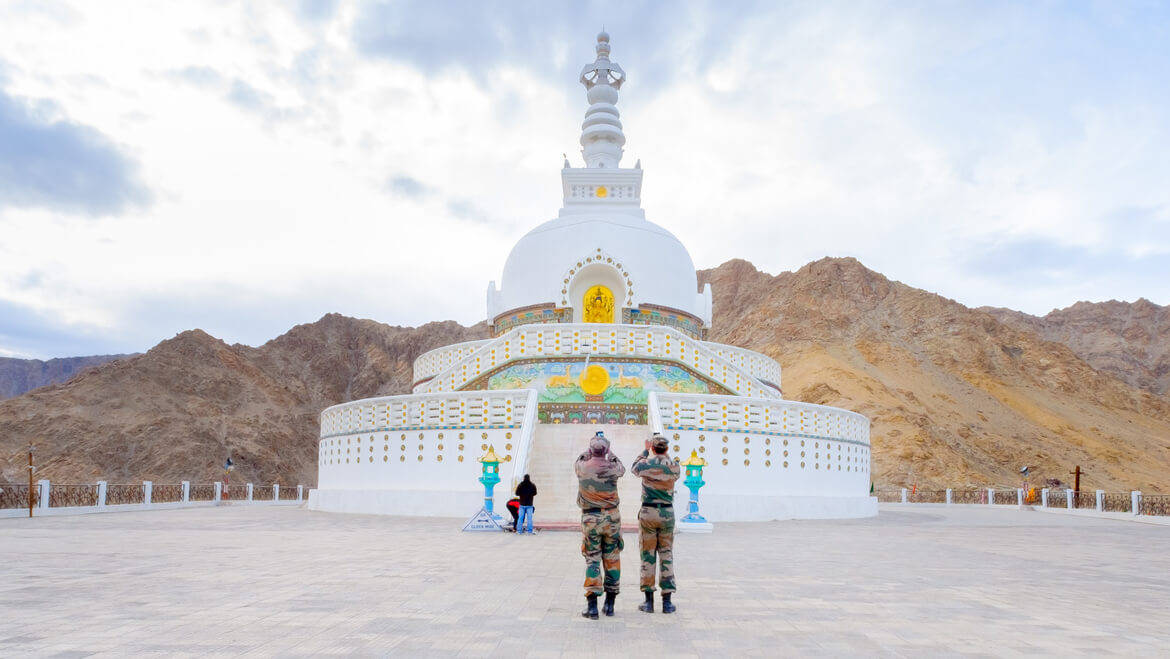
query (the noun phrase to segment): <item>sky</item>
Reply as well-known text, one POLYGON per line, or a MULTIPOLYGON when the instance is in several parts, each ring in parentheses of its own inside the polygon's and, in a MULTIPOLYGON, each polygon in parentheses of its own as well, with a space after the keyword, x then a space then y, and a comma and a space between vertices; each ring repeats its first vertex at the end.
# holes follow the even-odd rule
POLYGON ((1007 307, 1038 315, 1084 300, 1170 301, 1170 8, 1166 2, 860 2, 581 2, 515 1, 79 2, 0 0, 0 356, 38 359, 141 351, 193 327, 231 343, 258 345, 331 312, 407 327, 448 318, 469 325, 485 319, 485 293, 518 238, 560 209, 562 153, 580 167, 580 125, 588 102, 577 78, 603 25, 627 78, 618 104, 627 138, 623 166, 642 160, 646 217, 680 237, 700 269, 742 257, 769 274, 791 271, 823 256, 852 257, 885 276, 971 305, 1007 307))

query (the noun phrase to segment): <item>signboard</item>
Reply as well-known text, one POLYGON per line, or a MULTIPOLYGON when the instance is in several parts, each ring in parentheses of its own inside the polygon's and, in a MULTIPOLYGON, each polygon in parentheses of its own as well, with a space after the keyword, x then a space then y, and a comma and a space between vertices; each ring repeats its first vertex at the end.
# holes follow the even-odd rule
POLYGON ((480 532, 500 532, 504 531, 498 520, 484 508, 480 508, 482 509, 464 526, 463 531, 480 532))

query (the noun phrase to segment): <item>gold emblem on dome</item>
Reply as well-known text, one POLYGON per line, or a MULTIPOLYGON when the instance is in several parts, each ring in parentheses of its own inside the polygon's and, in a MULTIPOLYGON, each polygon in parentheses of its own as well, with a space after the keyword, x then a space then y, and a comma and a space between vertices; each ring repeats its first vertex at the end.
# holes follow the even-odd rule
POLYGON ((599 284, 588 289, 583 299, 583 317, 585 323, 614 323, 614 294, 606 287, 599 284))
POLYGON ((598 395, 605 391, 609 385, 609 373, 604 367, 594 364, 588 367, 582 374, 580 378, 580 385, 583 391, 589 395, 598 395))
POLYGON ((604 186, 598 186, 596 190, 596 196, 599 198, 605 198, 608 194, 608 189, 604 186))

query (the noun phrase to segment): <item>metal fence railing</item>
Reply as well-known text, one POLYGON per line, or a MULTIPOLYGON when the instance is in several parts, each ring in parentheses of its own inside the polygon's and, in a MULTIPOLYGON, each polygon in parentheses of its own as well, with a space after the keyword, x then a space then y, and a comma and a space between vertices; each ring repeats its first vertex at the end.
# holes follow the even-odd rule
POLYGON ((97 506, 98 501, 98 484, 61 484, 52 486, 49 493, 49 507, 55 507, 97 506))
POLYGON ((1048 489, 1047 507, 1052 508, 1066 508, 1068 498, 1065 490, 1061 489, 1048 489))
MULTIPOLYGON (((1095 511, 1107 513, 1127 513, 1151 516, 1170 516, 1170 494, 1144 494, 1137 491, 1122 493, 1101 491, 1099 503, 1097 490, 1072 491, 1066 488, 1049 488, 1041 491, 1033 490, 1024 492, 1024 504, 1052 509, 1072 509, 1095 511), (1134 511, 1135 501, 1139 510, 1134 511)), ((930 504, 947 503, 957 505, 985 505, 991 503, 998 505, 1015 505, 1019 500, 1019 490, 996 486, 990 493, 988 488, 970 488, 943 490, 917 490, 913 488, 875 489, 873 493, 880 503, 891 503, 930 504)))
POLYGON ((1140 515, 1163 516, 1170 516, 1170 495, 1163 495, 1159 494, 1147 495, 1143 494, 1140 498, 1140 515))
POLYGON ((919 490, 908 493, 907 497, 907 501, 911 503, 946 503, 946 490, 919 490))
POLYGON ((214 501, 216 489, 214 483, 204 483, 196 484, 192 483, 190 487, 189 496, 189 501, 214 501))
POLYGON ((239 485, 229 485, 224 488, 223 497, 224 500, 237 501, 243 501, 247 500, 247 485, 237 484, 239 485))
POLYGON ((953 489, 951 500, 952 504, 988 504, 988 493, 986 489, 953 489))
POLYGON ((1096 509, 1097 503, 1096 491, 1074 491, 1073 507, 1080 509, 1096 509))
MULTIPOLYGON (((69 514, 72 509, 132 506, 150 506, 156 504, 212 504, 221 498, 225 501, 255 502, 261 504, 277 504, 296 503, 304 500, 305 488, 295 485, 278 486, 274 484, 264 485, 241 483, 224 487, 220 482, 193 483, 186 481, 179 483, 155 483, 148 481, 137 483, 108 483, 103 480, 91 484, 53 483, 46 479, 40 479, 31 487, 32 513, 35 517, 38 510, 47 513, 50 509, 55 514, 69 514)), ((0 482, 0 517, 15 517, 29 508, 30 488, 28 484, 0 482)))
POLYGON ((1103 494, 1103 504, 1102 508, 1104 512, 1132 512, 1132 497, 1131 493, 1107 493, 1103 494))
POLYGON ((108 484, 107 488, 106 505, 112 505, 141 504, 145 503, 145 486, 141 483, 135 484, 108 484))
MULTIPOLYGON (((27 509, 29 506, 29 485, 20 483, 0 483, 0 509, 27 509)), ((39 488, 34 485, 33 490, 33 507, 39 506, 39 488)))
POLYGON ((153 484, 151 497, 152 503, 173 503, 182 501, 182 492, 183 488, 182 484, 153 484))

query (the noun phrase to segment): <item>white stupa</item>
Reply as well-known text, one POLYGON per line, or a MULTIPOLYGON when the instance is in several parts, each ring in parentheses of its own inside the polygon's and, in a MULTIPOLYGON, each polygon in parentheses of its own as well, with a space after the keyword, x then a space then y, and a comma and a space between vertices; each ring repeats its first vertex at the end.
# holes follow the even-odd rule
MULTIPOLYGON (((869 419, 847 410, 782 400, 780 364, 760 353, 702 340, 713 321, 710 285, 699 291, 694 263, 683 244, 667 230, 647 220, 641 206, 642 168, 620 168, 625 139, 616 102, 626 73, 610 59, 609 36, 598 35, 596 60, 580 73, 589 101, 580 139, 585 166, 562 168, 563 205, 557 217, 534 228, 518 241, 506 260, 500 285, 487 287, 487 312, 495 338, 446 346, 421 355, 415 362, 413 394, 360 400, 333 406, 322 412, 318 488, 310 493, 309 508, 341 512, 468 517, 484 502, 479 458, 492 448, 502 461, 496 499, 504 501, 522 474, 529 473, 541 492, 536 501, 538 522, 579 520, 572 463, 596 430, 603 430, 628 465, 652 431, 671 437, 671 454, 683 461, 706 461, 700 497, 703 515, 712 521, 872 516, 877 502, 870 496, 869 419)), ((640 482, 629 476, 619 485, 626 514, 636 519, 640 482)), ((686 491, 675 495, 681 513, 686 491)))

